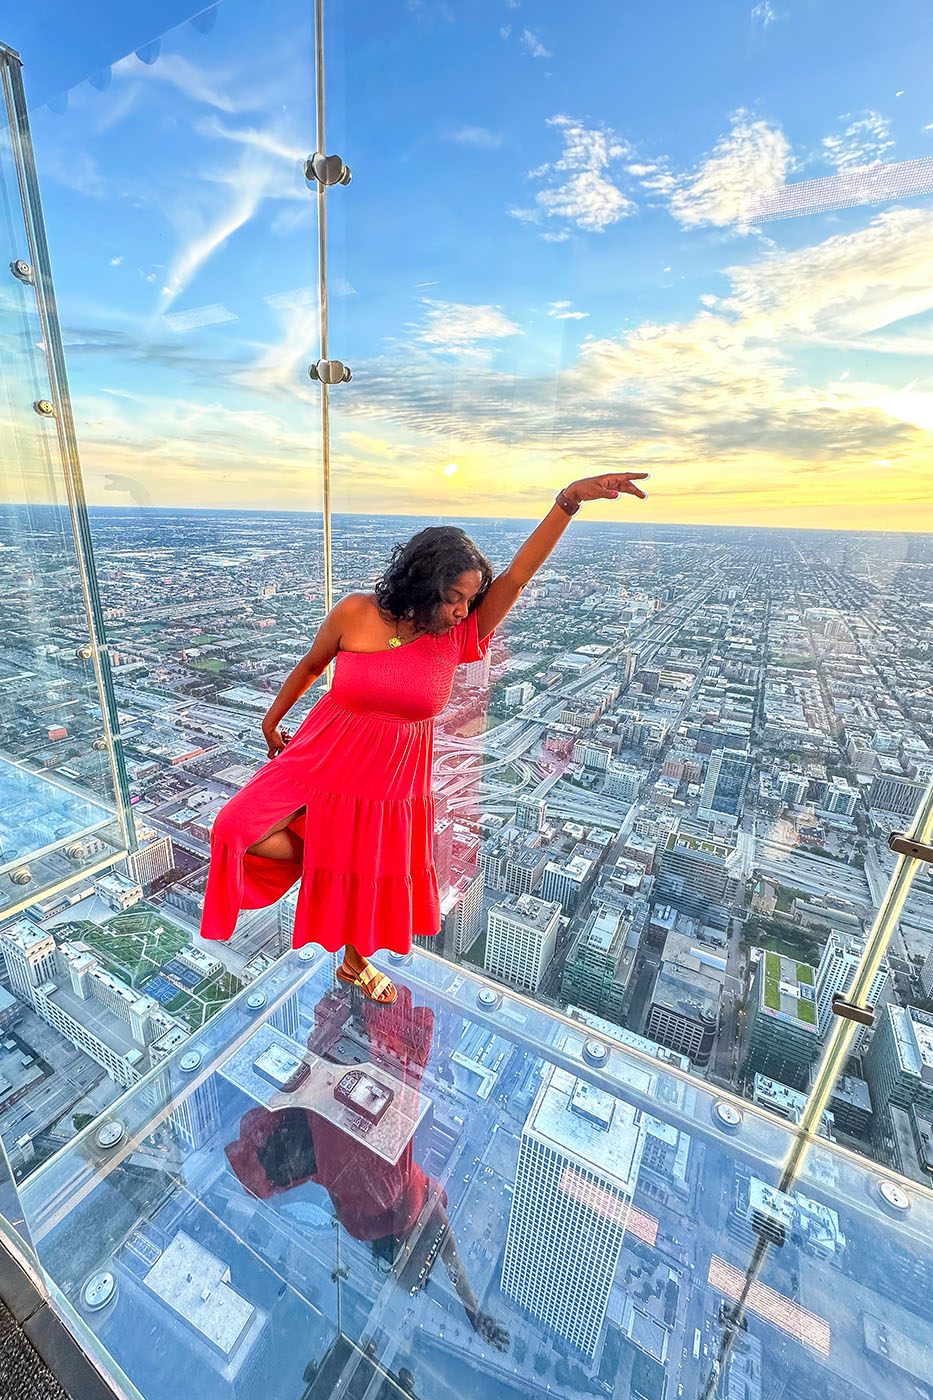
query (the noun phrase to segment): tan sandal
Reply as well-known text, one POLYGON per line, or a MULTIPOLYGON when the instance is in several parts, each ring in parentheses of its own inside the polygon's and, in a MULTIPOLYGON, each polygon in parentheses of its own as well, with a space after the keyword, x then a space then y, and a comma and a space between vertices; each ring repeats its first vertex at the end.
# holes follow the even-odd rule
POLYGON ((379 1004, 386 1005, 393 1004, 397 998, 397 989, 388 977, 368 963, 356 976, 347 975, 339 966, 336 971, 337 979, 362 991, 367 998, 379 1004), (391 988, 392 995, 387 997, 380 994, 391 988))

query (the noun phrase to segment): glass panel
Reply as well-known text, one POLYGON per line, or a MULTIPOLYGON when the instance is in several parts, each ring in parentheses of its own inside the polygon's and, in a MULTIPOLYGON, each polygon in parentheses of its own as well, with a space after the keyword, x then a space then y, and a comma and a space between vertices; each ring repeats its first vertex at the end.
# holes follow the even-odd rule
MULTIPOLYGON (((313 198, 302 175, 311 142, 312 38, 308 9, 285 0, 272 10, 234 2, 195 14, 100 11, 98 29, 67 53, 37 35, 26 12, 16 22, 34 108, 31 113, 73 396, 73 415, 46 420, 31 405, 50 394, 34 288, 10 275, 5 297, 3 374, 11 481, 1 512, 6 676, 3 724, 22 798, 18 810, 2 802, 0 885, 16 892, 22 914, 0 926, 0 945, 16 1023, 0 1052, 0 1131, 19 1181, 57 1151, 291 943, 288 910, 245 910, 231 943, 199 937, 212 819, 268 757, 260 723, 279 686, 309 646, 323 614, 318 395, 307 375, 318 330, 313 198), (136 849, 114 879, 95 882, 113 815, 103 792, 108 764, 122 769, 136 849), (51 887, 67 872, 67 888, 52 899, 38 886, 9 884, 7 858, 24 867, 23 834, 44 838, 51 828, 51 887), (108 753, 91 668, 92 649, 66 507, 78 520, 111 731, 121 735, 108 753), (92 534, 101 578, 102 610, 90 550, 92 534), (55 425, 69 450, 63 468, 55 425)), ((25 254, 9 133, 1 154, 8 259, 25 254)), ((57 309, 47 271, 41 286, 57 337, 57 309)), ((30 187, 32 218, 39 225, 38 190, 30 187)))
POLYGON ((52 383, 36 293, 37 280, 42 287, 51 338, 58 336, 38 208, 30 201, 28 227, 23 204, 31 189, 30 149, 21 106, 14 107, 19 82, 18 65, 0 51, 4 101, 0 123, 0 353, 0 600, 4 640, 0 678, 0 916, 31 906, 49 916, 68 906, 78 881, 89 890, 126 846, 116 802, 121 783, 118 756, 111 753, 101 697, 107 684, 106 653, 96 656, 92 614, 96 599, 80 536, 82 503, 79 493, 67 486, 68 404, 64 378, 52 383))
MULTIPOLYGON (((228 0, 193 15, 163 4, 154 15, 112 13, 108 42, 92 50, 98 66, 73 73, 69 90, 32 113, 88 499, 139 838, 153 852, 145 894, 152 927, 166 928, 164 967, 178 944, 198 947, 222 966, 203 1006, 178 999, 171 1009, 192 1025, 291 940, 274 907, 244 910, 232 942, 199 941, 211 828, 217 811, 269 757, 260 723, 282 683, 309 648, 324 613, 319 393, 306 374, 317 342, 315 197, 303 178, 303 162, 313 146, 313 39, 309 7, 297 0, 278 0, 260 13, 249 0, 228 0)), ((323 685, 320 681, 288 719, 292 731, 323 685)), ((35 52, 37 91, 49 82, 45 61, 35 52)))
POLYGON ((359 1395, 375 1374, 393 1379, 401 1393, 436 1397, 581 1393, 727 1395, 768 1376, 775 1393, 806 1394, 825 1384, 857 1394, 898 1394, 923 1381, 929 1357, 930 1193, 879 1175, 829 1141, 814 1145, 787 1193, 775 1189, 793 1141, 791 1127, 652 1057, 598 1034, 419 951, 383 963, 400 988, 396 1005, 382 1008, 333 983, 327 955, 310 950, 284 959, 118 1102, 109 1115, 35 1172, 23 1189, 24 1207, 42 1262, 79 1317, 149 1400, 176 1392, 179 1366, 205 1394, 247 1394, 256 1374, 273 1397, 359 1395))
MULTIPOLYGON (((396 543, 441 523, 462 527, 501 572, 563 487, 594 474, 649 470, 648 499, 587 500, 497 629, 487 659, 459 669, 452 701, 437 719, 435 853, 441 900, 440 931, 423 942, 551 1005, 585 1013, 688 1058, 693 1073, 797 1122, 833 1028, 832 995, 853 985, 893 863, 886 837, 913 820, 933 768, 926 700, 928 643, 921 603, 930 574, 931 480, 924 390, 931 297, 926 268, 932 182, 920 89, 902 74, 904 54, 931 54, 926 10, 907 5, 895 36, 869 5, 851 8, 842 53, 821 5, 796 7, 792 21, 768 4, 730 15, 679 11, 676 39, 664 15, 601 5, 582 16, 555 3, 501 14, 450 5, 329 7, 328 144, 355 172, 351 187, 330 192, 330 344, 354 377, 331 391, 335 592, 375 588, 396 543)), ((876 1029, 856 1028, 820 1123, 840 1142, 929 1183, 930 1100, 920 1069, 902 1079, 890 1129, 884 1047, 905 1032, 922 1064, 930 1004, 930 874, 923 872, 904 908, 894 943, 862 1000, 878 1004, 876 1029)))

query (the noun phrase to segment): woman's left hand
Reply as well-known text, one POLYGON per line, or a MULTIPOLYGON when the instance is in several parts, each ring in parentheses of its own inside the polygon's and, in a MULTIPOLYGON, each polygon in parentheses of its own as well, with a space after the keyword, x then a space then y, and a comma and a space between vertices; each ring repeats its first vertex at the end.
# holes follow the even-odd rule
POLYGON ((646 500, 646 493, 632 483, 638 480, 645 479, 650 475, 646 472, 633 473, 612 474, 581 479, 573 483, 565 489, 565 495, 579 502, 596 499, 614 499, 620 494, 627 493, 646 500))

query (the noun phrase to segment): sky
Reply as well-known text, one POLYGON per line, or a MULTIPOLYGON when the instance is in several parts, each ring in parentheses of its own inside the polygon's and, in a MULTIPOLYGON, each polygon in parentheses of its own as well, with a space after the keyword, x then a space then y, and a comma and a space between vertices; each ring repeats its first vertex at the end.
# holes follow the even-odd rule
MULTIPOLYGON (((329 353, 352 367, 353 380, 330 390, 333 510, 437 517, 542 517, 559 488, 585 475, 648 470, 648 499, 587 504, 590 519, 925 531, 933 528, 933 90, 933 17, 927 4, 854 0, 558 4, 553 0, 328 0, 326 146, 349 164, 353 182, 328 193, 329 353)), ((66 54, 48 54, 57 5, 49 0, 40 25, 19 37, 39 174, 88 500, 94 504, 319 510, 321 502, 320 389, 306 374, 319 352, 316 199, 301 170, 315 143, 311 5, 284 0, 226 0, 191 23, 148 2, 145 26, 129 37, 119 5, 102 3, 95 32, 62 31, 66 54)))

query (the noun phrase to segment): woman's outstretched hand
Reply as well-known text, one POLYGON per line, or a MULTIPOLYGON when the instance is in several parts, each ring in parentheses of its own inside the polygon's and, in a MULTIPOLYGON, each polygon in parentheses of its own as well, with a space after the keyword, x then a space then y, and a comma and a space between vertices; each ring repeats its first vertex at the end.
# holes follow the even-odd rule
POLYGON ((615 499, 619 494, 629 493, 641 499, 646 499, 646 493, 633 483, 648 477, 648 472, 610 474, 581 479, 573 483, 565 489, 565 494, 578 502, 596 499, 615 499))

